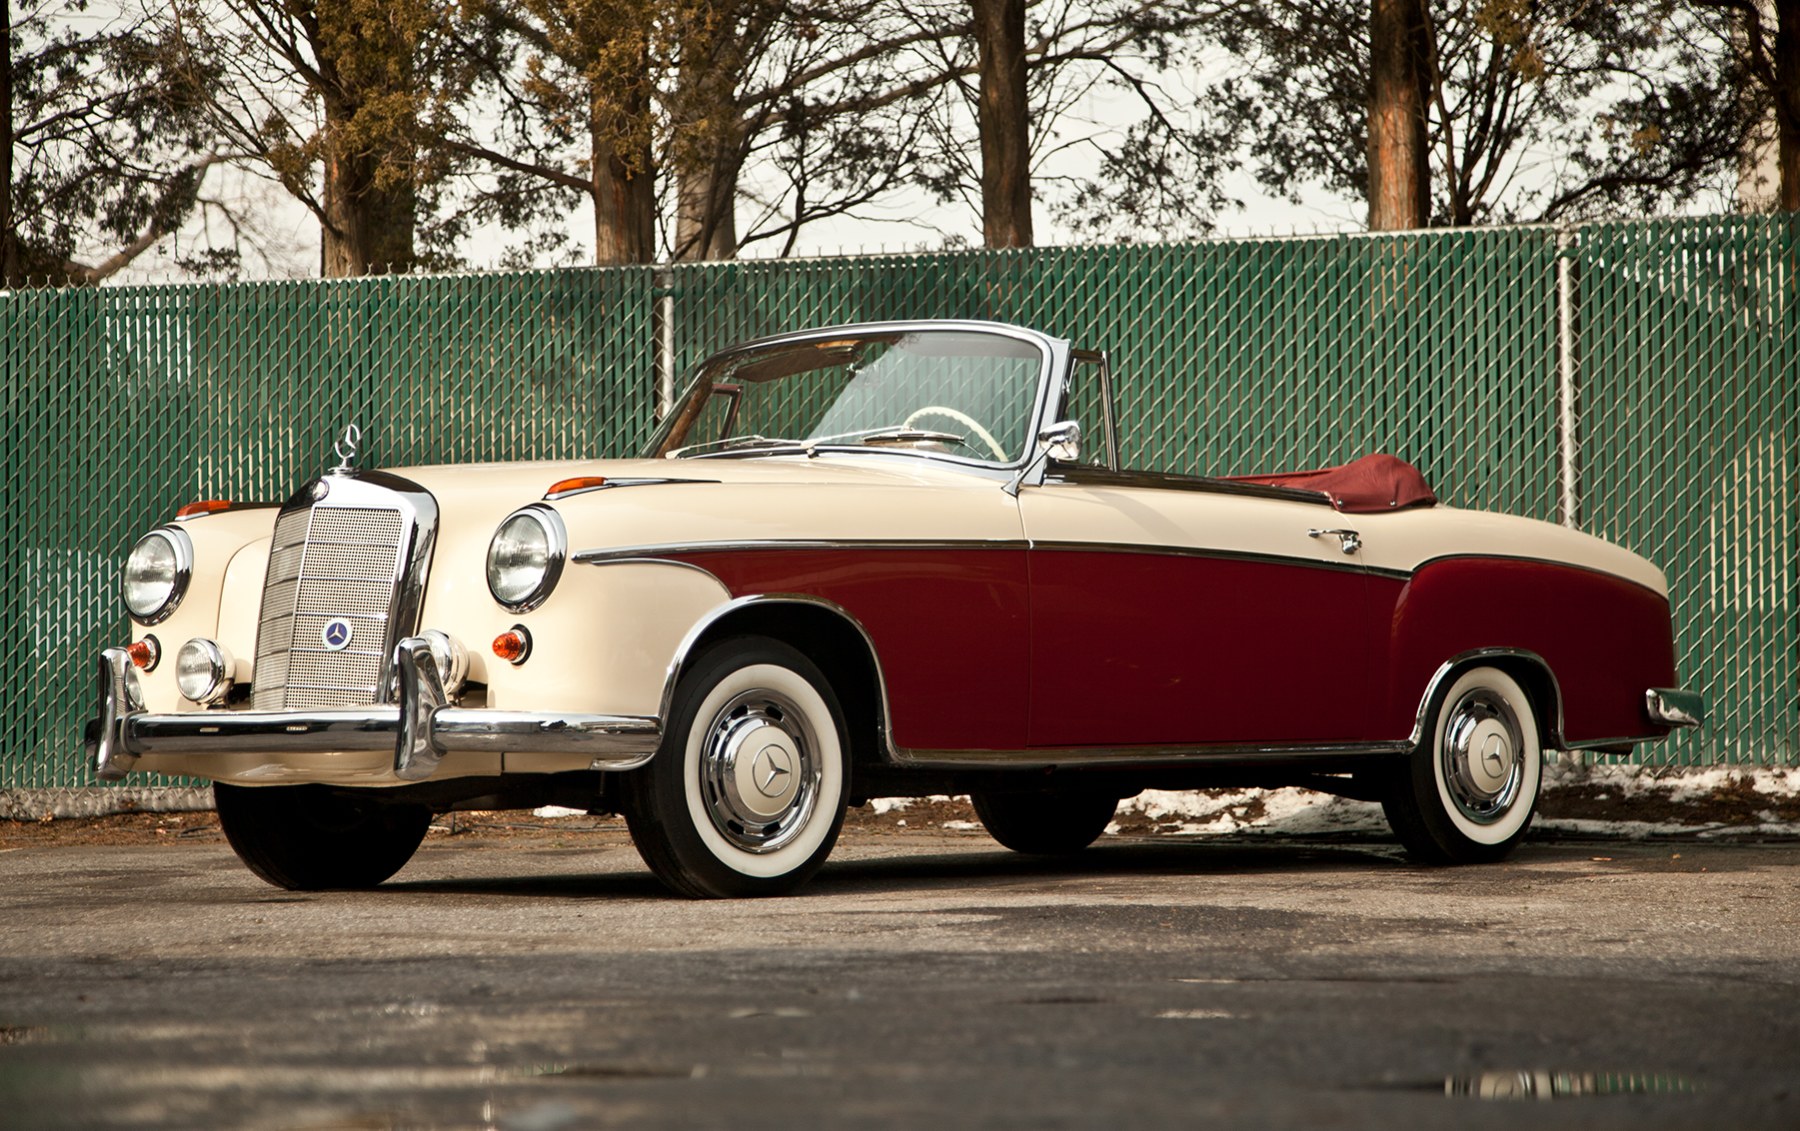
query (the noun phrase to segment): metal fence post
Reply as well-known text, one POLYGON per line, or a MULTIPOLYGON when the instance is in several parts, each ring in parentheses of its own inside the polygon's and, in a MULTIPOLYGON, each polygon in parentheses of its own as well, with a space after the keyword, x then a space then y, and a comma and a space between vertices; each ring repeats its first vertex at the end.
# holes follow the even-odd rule
POLYGON ((656 380, 655 417, 659 423, 672 410, 676 392, 676 369, 674 339, 674 272, 667 268, 658 268, 653 275, 655 302, 652 321, 655 335, 655 362, 656 380))
POLYGON ((1559 469, 1558 518, 1562 525, 1575 529, 1579 523, 1576 415, 1574 302, 1576 229, 1570 225, 1562 225, 1557 229, 1558 378, 1556 395, 1559 469))

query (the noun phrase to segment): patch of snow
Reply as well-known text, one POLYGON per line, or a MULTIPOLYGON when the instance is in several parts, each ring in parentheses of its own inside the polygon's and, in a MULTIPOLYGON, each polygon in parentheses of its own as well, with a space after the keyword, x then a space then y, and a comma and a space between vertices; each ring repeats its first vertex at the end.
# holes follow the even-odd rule
POLYGON ((963 820, 950 820, 942 823, 941 828, 952 831, 977 831, 981 829, 980 825, 974 822, 963 820))
POLYGON ((533 810, 531 815, 541 818, 562 818, 584 816, 588 815, 586 810, 553 805, 546 805, 533 810))

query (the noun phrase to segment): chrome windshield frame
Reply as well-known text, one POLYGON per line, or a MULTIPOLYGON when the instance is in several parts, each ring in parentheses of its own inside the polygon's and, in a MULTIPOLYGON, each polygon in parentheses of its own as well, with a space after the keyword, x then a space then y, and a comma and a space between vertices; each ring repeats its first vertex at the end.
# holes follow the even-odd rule
POLYGON ((1044 427, 1052 396, 1065 385, 1073 351, 1068 341, 1017 325, 979 320, 927 319, 841 325, 765 337, 737 345, 712 355, 693 368, 684 389, 651 438, 644 458, 678 458, 656 452, 665 440, 665 429, 689 401, 706 371, 754 352, 846 337, 869 337, 928 332, 956 332, 988 334, 1026 343, 1038 349, 1040 366, 1026 430, 1027 441, 1016 459, 1004 461, 891 446, 870 447, 850 444, 824 444, 810 450, 797 441, 796 446, 729 453, 729 458, 791 458, 796 455, 874 457, 921 459, 985 471, 1015 472, 1035 457, 1037 433, 1044 427))

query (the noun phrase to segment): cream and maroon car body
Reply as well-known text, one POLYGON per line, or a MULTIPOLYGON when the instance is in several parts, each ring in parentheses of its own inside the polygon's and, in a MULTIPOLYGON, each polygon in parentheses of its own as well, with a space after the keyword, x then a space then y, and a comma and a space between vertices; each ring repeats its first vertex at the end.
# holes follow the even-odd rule
POLYGON ((1147 474, 1120 469, 1105 359, 1035 332, 983 323, 904 323, 814 331, 731 350, 701 368, 701 389, 676 410, 676 431, 721 396, 734 419, 749 381, 778 385, 788 369, 755 370, 755 358, 811 349, 841 361, 860 340, 973 343, 1036 358, 1036 379, 1016 397, 1025 419, 972 421, 976 411, 905 403, 961 430, 952 449, 941 432, 897 431, 845 447, 777 441, 680 452, 666 424, 654 458, 359 470, 347 459, 280 506, 233 506, 170 521, 182 591, 167 614, 134 622, 133 643, 101 657, 102 708, 88 735, 100 777, 141 770, 262 788, 308 784, 431 808, 569 798, 601 810, 629 807, 618 782, 671 758, 670 716, 694 658, 730 639, 777 640, 815 663, 841 718, 848 783, 837 803, 886 794, 973 790, 998 811, 1035 790, 1052 803, 1088 788, 1115 800, 1147 785, 1290 781, 1390 800, 1408 759, 1471 774, 1476 801, 1538 781, 1512 769, 1523 748, 1623 750, 1699 718, 1699 698, 1677 689, 1666 579, 1653 564, 1608 542, 1543 522, 1427 504, 1372 507, 1280 479, 1238 480, 1147 474), (497 527, 526 506, 549 533, 552 577, 539 600, 502 604, 486 581, 497 527), (1471 670, 1502 672, 1529 702, 1511 716, 1476 702, 1462 722, 1463 760, 1428 752, 1451 685, 1471 670), (188 640, 216 643, 231 691, 203 704, 178 691, 173 655, 188 640), (1085 453, 1066 424, 1071 404, 1089 406, 1085 453), (503 660, 487 643, 510 633, 529 655, 503 660))

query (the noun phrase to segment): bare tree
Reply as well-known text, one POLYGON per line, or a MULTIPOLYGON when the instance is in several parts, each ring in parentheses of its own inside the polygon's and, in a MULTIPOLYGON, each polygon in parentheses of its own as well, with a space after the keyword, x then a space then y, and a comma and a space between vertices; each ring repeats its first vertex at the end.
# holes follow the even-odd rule
POLYGON ((322 232, 321 272, 329 277, 408 268, 418 261, 417 217, 430 207, 420 199, 442 177, 445 157, 430 141, 443 132, 443 115, 459 96, 459 76, 445 64, 447 9, 433 0, 177 0, 164 25, 186 45, 190 68, 220 73, 207 104, 212 121, 238 157, 256 162, 319 219, 322 232))
POLYGON ((656 208, 653 99, 659 70, 656 60, 658 5, 650 0, 475 0, 465 5, 457 36, 477 87, 487 98, 458 108, 447 144, 454 154, 493 172, 493 180, 473 194, 473 217, 536 232, 525 253, 555 249, 566 242, 560 214, 572 202, 583 202, 593 218, 595 264, 642 264, 654 261, 656 208))
MULTIPOLYGON (((1428 0, 1424 113, 1430 176, 1430 221, 1460 224, 1663 211, 1680 205, 1717 186, 1735 164, 1745 125, 1737 65, 1678 0, 1428 0)), ((1310 183, 1362 196, 1371 189, 1368 67, 1375 53, 1368 10, 1337 0, 1274 0, 1235 8, 1221 17, 1220 41, 1243 63, 1252 120, 1250 152, 1259 181, 1289 195, 1310 183)))
POLYGON ((84 12, 84 4, 54 0, 21 10, 15 25, 12 3, 0 0, 0 89, 5 106, 0 125, 0 285, 20 287, 30 280, 53 283, 94 283, 110 277, 168 238, 201 203, 200 191, 209 171, 218 162, 192 80, 209 79, 174 67, 171 45, 142 19, 121 13, 104 19, 84 12))
POLYGON ((1800 212, 1800 0, 1691 0, 1697 9, 1727 15, 1732 22, 1721 30, 1721 36, 1742 67, 1755 118, 1772 117, 1776 133, 1777 207, 1783 212, 1800 212), (1771 29, 1765 15, 1773 13, 1774 25, 1771 29))

